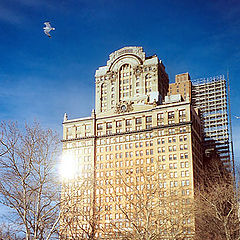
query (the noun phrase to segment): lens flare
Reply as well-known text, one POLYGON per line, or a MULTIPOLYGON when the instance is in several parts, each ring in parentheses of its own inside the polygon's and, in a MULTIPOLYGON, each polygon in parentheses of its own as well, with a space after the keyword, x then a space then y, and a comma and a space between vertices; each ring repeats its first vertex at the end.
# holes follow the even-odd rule
POLYGON ((76 162, 73 154, 68 152, 62 154, 61 162, 60 173, 62 178, 65 179, 73 179, 75 177, 76 173, 76 162))

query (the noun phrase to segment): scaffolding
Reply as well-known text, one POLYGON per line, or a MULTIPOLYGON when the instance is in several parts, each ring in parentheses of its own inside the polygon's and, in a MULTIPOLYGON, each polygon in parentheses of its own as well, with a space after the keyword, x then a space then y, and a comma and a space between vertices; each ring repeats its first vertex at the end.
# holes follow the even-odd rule
POLYGON ((201 113, 201 118, 203 129, 204 143, 206 148, 215 148, 219 154, 221 159, 227 168, 234 171, 234 164, 231 131, 229 121, 231 121, 229 103, 228 98, 229 92, 227 92, 227 84, 224 75, 221 75, 216 77, 196 79, 197 80, 192 80, 192 100, 193 106, 199 108, 201 113))

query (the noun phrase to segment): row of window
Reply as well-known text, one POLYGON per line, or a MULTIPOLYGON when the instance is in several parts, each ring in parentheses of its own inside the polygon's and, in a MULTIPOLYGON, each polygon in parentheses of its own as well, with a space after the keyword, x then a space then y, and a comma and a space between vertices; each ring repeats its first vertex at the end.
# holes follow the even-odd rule
MULTIPOLYGON (((180 133, 180 134, 183 133, 187 132, 187 127, 185 126, 183 127, 169 128, 156 131, 157 132, 150 132, 138 134, 134 134, 130 135, 113 137, 109 138, 99 139, 97 141, 97 145, 101 145, 130 141, 135 141, 152 138, 157 135, 159 136, 172 135, 180 133)), ((89 146, 93 145, 92 140, 87 140, 89 141, 82 141, 76 142, 76 147, 89 146)), ((185 136, 181 135, 180 137, 179 135, 179 141, 185 141, 187 140, 187 136, 185 136)), ((67 139, 73 139, 75 135, 67 135, 67 139)), ((176 138, 173 137, 172 140, 169 138, 168 142, 175 142, 176 138)), ((68 143, 67 146, 68 148, 73 147, 73 143, 68 143)), ((99 135, 104 135, 102 131, 101 131, 99 135)), ((85 133, 90 136, 92 134, 90 133, 85 133)), ((163 145, 165 142, 165 140, 162 140, 163 145)), ((161 142, 162 141, 158 141, 159 145, 161 142)), ((151 127, 151 123, 149 126, 151 127)), ((111 129, 107 131, 111 131, 111 129)), ((115 130, 119 130, 121 129, 117 129, 115 130)))
MULTIPOLYGON (((117 186, 115 189, 115 193, 132 192, 134 192, 136 189, 139 190, 143 191, 145 188, 149 189, 153 189, 156 187, 156 183, 154 184, 150 184, 131 186, 124 186, 126 187, 117 186)), ((180 186, 183 187, 191 185, 189 179, 185 179, 183 180, 177 181, 177 180, 169 182, 170 187, 176 187, 180 186)), ((96 189, 96 194, 110 194, 114 193, 114 188, 112 187, 108 188, 104 188, 106 189, 100 188, 96 189)), ((145 176, 137 176, 136 178, 136 182, 144 182, 147 180, 143 177, 145 176)), ((158 182, 159 188, 167 188, 167 182, 158 182)), ((97 186, 103 186, 105 181, 101 180, 99 181, 97 181, 97 186)), ((133 177, 131 177, 129 181, 132 182, 133 182, 133 177)), ((163 196, 167 195, 167 192, 164 192, 163 196)), ((116 179, 116 183, 118 182, 119 184, 119 178, 118 181, 116 179)), ((104 185, 109 185, 108 184, 106 181, 106 184, 104 185)), ((108 181, 108 182, 111 180, 105 180, 108 181)), ((112 178, 111 181, 112 182, 113 182, 112 178)), ((186 174, 186 173, 187 172, 183 173, 186 174)))
MULTIPOLYGON (((97 162, 102 161, 104 161, 104 157, 105 155, 105 160, 108 160, 121 159, 124 157, 124 153, 120 152, 120 153, 111 154, 101 155, 97 155, 97 162)), ((169 154, 168 158, 170 162, 171 161, 174 160, 178 160, 177 155, 178 154, 169 154)), ((179 159, 188 159, 188 153, 186 152, 184 153, 179 153, 179 159)), ((158 161, 166 161, 166 155, 164 155, 160 154, 158 157, 158 161)), ((135 156, 140 157, 138 156, 143 156, 144 154, 143 150, 139 150, 141 151, 135 151, 135 156)), ((125 152, 125 158, 129 158, 133 157, 133 152, 125 152)), ((146 152, 146 156, 151 155, 153 155, 153 149, 147 149, 146 152)), ((165 147, 161 147, 163 148, 158 148, 158 152, 161 153, 165 153, 165 147)), ((136 164, 138 164, 139 159, 136 159, 136 164)), ((154 161, 153 158, 150 158, 152 162, 154 161)), ((147 160, 145 161, 148 161, 148 157, 147 160)), ((88 156, 89 158, 91 157, 89 156, 88 156)))
MULTIPOLYGON (((158 136, 163 136, 168 134, 168 135, 179 133, 185 133, 187 130, 186 125, 185 127, 173 128, 169 128, 166 130, 162 129, 164 130, 159 130, 158 132, 158 136)), ((102 136, 106 134, 102 131, 98 131, 97 135, 100 136, 102 136)), ((108 135, 113 134, 112 130, 110 129, 111 130, 107 130, 106 133, 108 135)), ((152 128, 152 124, 147 124, 146 127, 146 129, 148 129, 152 128)), ((116 133, 120 133, 123 132, 123 129, 116 129, 116 133)), ((129 132, 133 130, 133 128, 127 128, 126 126, 126 131, 129 132)), ((141 130, 142 128, 142 126, 136 126, 136 130, 141 130)), ((134 134, 132 137, 133 138, 134 134)), ((147 139, 147 136, 146 137, 147 139)))
MULTIPOLYGON (((175 145, 170 145, 172 146, 168 146, 168 150, 169 152, 176 151, 177 151, 177 146, 175 145)), ((187 150, 188 149, 188 145, 186 144, 183 145, 182 143, 180 146, 179 144, 179 150, 187 150)), ((165 149, 165 145, 164 147, 159 147, 158 149, 158 153, 164 153, 166 148, 165 149)))
MULTIPOLYGON (((153 212, 159 213, 161 215, 169 215, 169 210, 172 214, 176 214, 179 213, 179 209, 177 207, 173 207, 167 211, 166 208, 155 208, 157 209, 153 212)), ((124 207, 123 204, 119 203, 118 203, 114 205, 116 211, 124 209, 128 210, 129 209, 133 209, 137 206, 135 204, 131 203, 126 203, 124 207)), ((189 205, 191 202, 190 198, 182 198, 181 203, 177 200, 175 201, 171 201, 170 204, 172 206, 180 206, 180 204, 183 205, 189 205)), ((105 211, 111 211, 113 210, 113 206, 112 204, 108 204, 104 206, 105 211)), ((103 203, 105 199, 105 198, 101 196, 96 198, 96 202, 99 203, 103 203)), ((167 196, 167 192, 166 191, 162 191, 159 193, 159 197, 166 196, 167 196)), ((161 205, 164 205, 164 201, 160 199, 161 205)), ((100 207, 97 207, 99 208, 97 210, 99 211, 104 208, 100 207)), ((141 197, 141 194, 138 194, 139 197, 141 197)), ((165 202, 169 204, 169 201, 167 201, 165 202)), ((143 198, 145 197, 143 196, 142 196, 143 198)), ((103 206, 103 204, 100 205, 103 206)), ((99 218, 102 219, 102 217, 99 218)), ((180 211, 182 210, 181 208, 180 211)), ((140 204, 139 205, 140 207, 140 204)))
MULTIPOLYGON (((109 162, 104 165, 105 164, 96 164, 96 169, 106 169, 113 168, 114 166, 113 162, 109 162)), ((187 161, 183 162, 180 162, 180 168, 188 168, 189 166, 189 162, 187 161)), ((176 169, 178 168, 178 164, 176 163, 169 163, 169 166, 168 164, 169 169, 176 169)), ((125 167, 129 167, 134 166, 133 160, 129 161, 126 161, 125 163, 125 167)), ((120 168, 124 167, 123 166, 123 162, 121 161, 115 163, 115 167, 120 168)), ((153 158, 149 158, 145 160, 147 164, 152 163, 153 163, 153 158)), ((143 164, 143 159, 137 159, 136 162, 137 165, 142 164, 143 164)), ((84 164, 84 169, 90 169, 92 168, 91 164, 86 164, 85 166, 84 164)), ((161 169, 165 169, 167 168, 167 164, 163 164, 159 165, 161 169)), ((133 169, 126 169, 126 173, 132 173, 133 171, 133 169)), ((150 166, 149 166, 146 169, 148 173, 150 170, 150 166)), ((151 170, 152 171, 154 171, 154 167, 152 165, 151 170)), ((136 168, 136 172, 138 171, 139 173, 139 168, 136 168)), ((143 169, 142 167, 141 169, 143 169)), ((107 175, 109 175, 108 173, 107 175)))
MULTIPOLYGON (((123 150, 123 148, 124 146, 126 150, 129 149, 133 149, 133 146, 135 146, 135 148, 140 148, 144 146, 145 145, 146 147, 151 146, 153 146, 153 140, 149 141, 141 142, 136 142, 135 144, 131 143, 127 144, 123 144, 115 145, 115 149, 112 145, 110 146, 102 147, 98 147, 97 149, 97 153, 107 151, 105 152, 113 151, 114 148, 115 150, 116 151, 123 150)), ((177 138, 175 137, 167 137, 168 143, 172 143, 173 142, 175 143, 177 138)), ((179 142, 186 141, 187 141, 187 137, 186 135, 182 135, 180 136, 179 137, 179 142)), ((157 140, 157 144, 165 144, 165 139, 163 138, 157 140)), ((187 149, 186 144, 184 145, 180 145, 180 150, 185 149, 187 149)), ((72 145, 73 144, 69 143, 70 145, 66 145, 69 147, 73 146, 72 145)), ((102 140, 101 143, 106 141, 102 140)), ((99 142, 100 144, 100 141, 99 142)))
MULTIPOLYGON (((129 169, 123 169, 104 171, 98 171, 96 174, 97 177, 113 177, 114 175, 114 171, 116 174, 116 176, 121 176, 124 174, 131 174, 135 172, 137 173, 135 174, 143 173, 145 168, 146 173, 147 172, 153 172, 153 174, 156 170, 154 166, 148 166, 144 168, 142 167, 136 167, 136 169, 131 168, 129 169)), ((183 170, 185 171, 181 171, 181 177, 188 177, 189 175, 189 170, 183 170)), ((178 172, 176 171, 174 172, 170 172, 169 174, 170 178, 177 178, 178 176, 178 172)), ((167 164, 161 164, 157 167, 161 170, 166 170, 167 168, 167 164)), ((175 165, 168 165, 169 169, 174 169, 178 168, 176 164, 176 168, 175 167, 175 165)), ((185 164, 181 165, 181 168, 188 168, 189 165, 185 163, 185 164)))
MULTIPOLYGON (((185 114, 185 110, 183 111, 179 111, 179 115, 182 117, 179 120, 179 122, 183 122, 186 121, 185 114)), ((162 114, 158 114, 157 116, 158 122, 159 124, 157 124, 162 126, 164 118, 162 118, 162 114), (162 124, 160 123, 162 122, 162 124)), ((133 119, 128 119, 124 121, 126 126, 131 126, 133 123, 133 119)), ((172 124, 175 123, 174 117, 170 117, 175 115, 167 115, 170 116, 168 120, 168 124, 172 124)), ((135 124, 137 125, 142 124, 142 119, 143 118, 139 117, 135 119, 135 124)), ((152 116, 146 116, 145 118, 145 122, 148 123, 152 123, 152 116)), ((123 123, 123 121, 121 120, 117 121, 116 122, 116 128, 118 128, 122 127, 123 123)), ((97 123, 97 130, 103 130, 104 126, 104 124, 103 123, 99 123, 98 125, 97 123)), ((110 129, 113 127, 113 123, 111 122, 107 122, 106 125, 106 129, 110 129)), ((169 112, 172 113, 174 114, 174 112, 169 112)))
MULTIPOLYGON (((132 152, 125 152, 125 154, 122 152, 117 153, 113 154, 106 154, 105 156, 106 160, 120 159, 125 158, 131 158, 134 156, 134 152, 130 151, 132 152)), ((144 156, 144 151, 142 150, 138 151, 135 151, 135 157, 144 156)), ((149 155, 153 155, 154 153, 153 149, 146 149, 145 151, 145 155, 147 156, 149 155)), ((188 159, 188 153, 180 153, 180 159, 188 159)), ((164 155, 159 155, 158 157, 158 161, 164 161, 166 160, 166 156, 164 155)), ((177 160, 177 158, 176 154, 172 155, 170 153, 169 158, 169 160, 177 160)), ((97 161, 103 161, 104 159, 104 155, 97 155, 97 161)), ((162 148, 158 148, 158 153, 165 153, 165 147, 160 147, 162 148)), ((176 151, 175 145, 173 146, 169 146, 169 152, 176 151)), ((180 150, 184 150, 181 147, 180 150)), ((188 147, 184 148, 184 149, 188 149, 186 148, 188 147)))
MULTIPOLYGON (((128 126, 132 125, 133 124, 133 120, 132 119, 129 119, 125 120, 125 125, 128 126)), ((99 123, 98 125, 97 123, 97 130, 103 130, 104 125, 103 123, 99 123)), ((116 126, 117 128, 122 127, 122 121, 120 120, 118 121, 116 121, 116 126)), ((144 119, 146 119, 146 123, 148 123, 152 122, 152 116, 148 116, 144 119)), ((136 118, 135 121, 136 124, 142 124, 142 118, 138 117, 140 118, 136 118)), ((106 125, 106 129, 108 129, 112 128, 112 122, 107 122, 106 125)))
MULTIPOLYGON (((132 192, 139 191, 149 190, 157 188, 155 184, 139 184, 141 185, 137 185, 134 187, 127 187, 129 186, 123 187, 116 187, 115 189, 115 193, 113 188, 107 188, 103 189, 101 188, 97 188, 96 191, 97 199, 101 199, 97 197, 99 196, 97 195, 106 196, 101 198, 103 199, 105 198, 106 203, 115 201, 114 200, 114 199, 122 201, 124 198, 129 200, 133 200, 134 198, 134 194, 129 194, 132 192), (127 193, 127 195, 122 195, 123 193, 127 193), (114 196, 113 195, 113 194, 118 194, 114 196)), ((190 195, 190 189, 182 188, 183 187, 188 187, 190 183, 188 179, 187 180, 177 181, 170 181, 169 184, 171 188, 178 187, 179 183, 181 184, 181 195, 183 196, 190 195)), ((178 195, 180 191, 174 191, 167 193, 167 191, 161 191, 155 193, 159 195, 159 197, 167 197, 169 193, 174 195, 178 195)), ((161 182, 157 185, 160 189, 165 188, 166 190, 167 186, 167 182, 161 182)), ((142 194, 138 192, 137 197, 138 199, 141 195, 142 194)), ((99 203, 99 200, 97 200, 97 203, 99 203)))
MULTIPOLYGON (((103 202, 107 203, 114 202, 120 202, 124 200, 131 201, 135 199, 135 198, 139 198, 139 194, 137 194, 131 193, 133 194, 127 193, 126 195, 122 194, 124 190, 123 189, 117 193, 118 195, 113 196, 111 195, 109 188, 108 191, 104 191, 103 189, 96 189, 96 194, 97 196, 96 201, 97 205, 100 201, 103 202), (105 197, 98 198, 98 195, 100 195, 105 197), (105 194, 110 195, 112 196, 106 196, 103 195, 105 194)), ((181 195, 184 196, 188 196, 191 194, 191 190, 189 189, 181 189, 181 195)), ((137 185, 139 191, 142 191, 146 189, 146 186, 144 185, 137 185)), ((148 188, 151 189, 155 189, 155 188, 154 184, 148 184, 148 188)), ((176 187, 175 185, 176 181, 171 181, 172 186, 170 186, 171 188, 176 187)), ((162 183, 162 185, 159 184, 159 187, 162 188, 167 188, 165 187, 167 184, 162 183)), ((174 191, 174 195, 178 195, 179 193, 179 191, 174 191)), ((159 202, 161 206, 161 199, 159 202)), ((187 180, 183 183, 186 184, 187 180)), ((153 205, 156 203, 152 202, 153 205)), ((165 202, 163 201, 162 201, 163 204, 165 202)), ((113 193, 113 189, 112 191, 111 193, 113 193)), ((162 194, 162 193, 163 192, 159 193, 162 194)))
MULTIPOLYGON (((97 145, 102 145, 116 143, 118 142, 131 141, 152 138, 154 134, 152 131, 151 133, 130 135, 113 138, 102 139, 98 139, 97 141, 97 145)), ((159 130, 158 132, 158 136, 162 136, 166 135, 179 133, 183 133, 187 131, 187 128, 185 127, 181 127, 179 128, 169 128, 165 130, 159 130)), ((93 145, 91 141, 82 141, 80 142, 76 142, 76 147, 87 146, 93 145)), ((91 136, 91 132, 87 133, 83 136, 80 134, 75 135, 76 137, 80 137, 91 136)), ((74 135, 70 134, 72 135, 67 135, 67 139, 73 139, 74 137, 74 135)), ((73 143, 68 143, 67 148, 73 147, 73 143)), ((183 139, 180 135, 179 141, 183 141, 183 139)), ((131 128, 127 129, 130 131, 133 129, 131 128)), ((104 135, 102 131, 100 135, 104 135)), ((150 123, 149 127, 152 127, 150 123)), ((113 132, 109 131, 109 134, 113 132)), ((117 131, 119 130, 121 129, 117 129, 117 131)))
MULTIPOLYGON (((143 134, 130 135, 112 138, 102 139, 98 139, 97 141, 97 145, 101 145, 117 143, 121 142, 132 141, 137 141, 146 139, 153 138, 154 133, 147 133, 145 134, 141 133, 143 134)), ((177 137, 169 137, 167 138, 162 138, 157 139, 157 143, 160 144, 164 144, 167 142, 171 143, 172 142, 176 142, 177 137)), ((178 137, 179 141, 179 142, 186 141, 187 141, 187 135, 181 135, 178 137)), ((159 136, 165 135, 164 129, 157 132, 159 136)), ((134 146, 137 147, 142 147, 143 145, 143 143, 136 143, 134 144, 138 144, 134 146)), ((182 128, 181 129, 182 132, 186 132, 186 127, 182 128)), ((176 132, 172 130, 174 129, 169 129, 172 134, 176 132)), ((150 146, 151 144, 152 140, 149 144, 150 146)), ((146 145, 149 143, 145 143, 146 145)), ((124 148, 128 149, 126 147, 124 148)), ((124 145, 126 146, 128 145, 124 145)))

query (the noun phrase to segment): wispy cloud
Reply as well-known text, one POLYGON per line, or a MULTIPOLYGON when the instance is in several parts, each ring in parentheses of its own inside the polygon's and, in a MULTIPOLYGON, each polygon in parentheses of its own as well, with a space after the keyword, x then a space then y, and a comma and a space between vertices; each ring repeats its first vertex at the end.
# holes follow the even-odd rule
POLYGON ((32 12, 32 11, 36 11, 36 12, 40 9, 44 8, 49 10, 53 10, 55 9, 53 4, 48 1, 43 0, 39 1, 27 0, 23 0, 19 1, 15 0, 11 0, 7 2, 0 2, 0 22, 3 22, 14 25, 20 25, 18 24, 26 23, 29 19, 31 15, 28 14, 29 10, 32 12))
POLYGON ((15 10, 4 6, 0 6, 0 21, 1 21, 12 24, 19 24, 24 21, 25 21, 25 19, 24 15, 20 14, 19 12, 15 10))

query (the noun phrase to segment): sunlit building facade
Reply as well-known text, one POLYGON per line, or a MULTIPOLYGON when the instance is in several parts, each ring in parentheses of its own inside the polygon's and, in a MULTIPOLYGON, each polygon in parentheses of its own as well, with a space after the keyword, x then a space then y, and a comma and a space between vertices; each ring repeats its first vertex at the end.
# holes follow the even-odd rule
POLYGON ((157 232, 159 239, 171 239, 175 236, 184 236, 188 239, 192 239, 195 227, 194 215, 189 206, 192 202, 195 190, 202 177, 202 171, 201 124, 198 112, 191 104, 191 98, 188 94, 192 86, 186 82, 186 92, 175 92, 168 94, 169 80, 162 61, 156 56, 146 57, 142 47, 125 47, 111 54, 106 66, 100 67, 95 73, 96 85, 96 99, 95 108, 89 118, 69 119, 65 115, 63 125, 63 158, 65 155, 66 173, 70 170, 63 181, 62 198, 62 218, 60 227, 61 239, 86 239, 90 236, 94 236, 98 239, 123 239, 125 233, 134 236, 135 232, 143 232, 143 226, 151 225, 147 232, 157 232), (152 217, 147 219, 146 215, 152 217))

